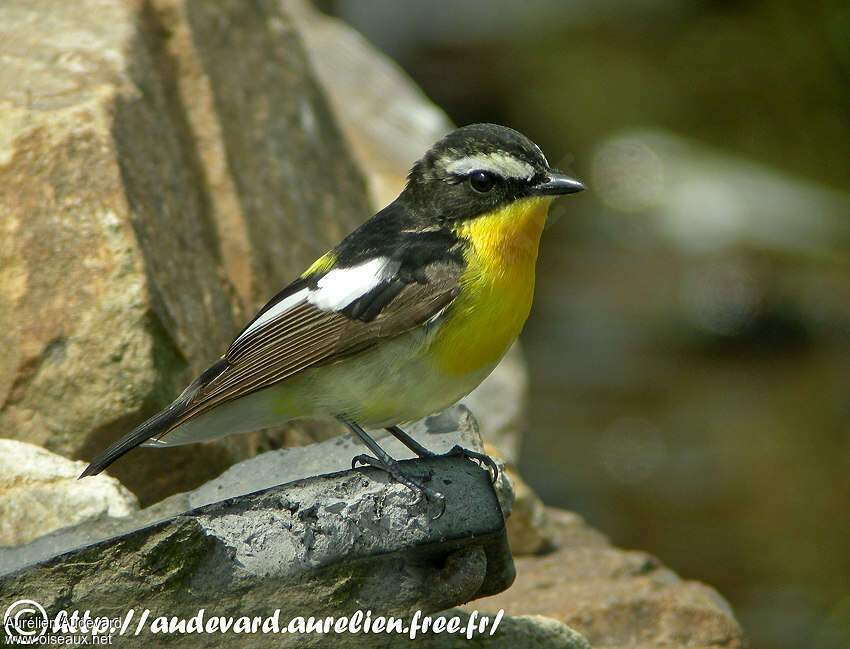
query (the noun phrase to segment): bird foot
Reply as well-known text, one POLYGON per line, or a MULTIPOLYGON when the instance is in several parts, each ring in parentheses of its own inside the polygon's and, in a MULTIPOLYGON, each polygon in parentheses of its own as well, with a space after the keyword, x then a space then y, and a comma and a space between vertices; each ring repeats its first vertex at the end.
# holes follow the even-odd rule
POLYGON ((457 456, 466 458, 477 462, 481 467, 486 469, 490 475, 492 484, 495 484, 499 475, 499 468, 495 461, 488 455, 467 449, 456 444, 452 449, 442 455, 445 456, 457 456))
POLYGON ((441 517, 445 513, 446 500, 443 494, 423 484, 419 481, 407 475, 396 462, 386 463, 375 457, 365 454, 355 456, 352 460, 352 468, 356 468, 358 463, 380 469, 386 472, 397 482, 406 486, 417 494, 417 500, 415 504, 419 503, 423 494, 428 501, 436 504, 438 509, 435 520, 441 517))

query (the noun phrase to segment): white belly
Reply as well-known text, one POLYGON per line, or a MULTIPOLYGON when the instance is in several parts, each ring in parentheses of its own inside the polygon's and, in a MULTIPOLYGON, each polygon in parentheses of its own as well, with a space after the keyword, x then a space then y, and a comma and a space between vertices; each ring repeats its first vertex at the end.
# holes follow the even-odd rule
POLYGON ((446 375, 435 368, 428 352, 430 335, 421 328, 384 341, 381 345, 335 363, 308 369, 277 384, 221 405, 181 425, 170 432, 160 441, 149 445, 170 446, 209 440, 230 434, 249 432, 300 418, 327 419, 345 416, 365 428, 376 429, 420 419, 452 405, 474 389, 495 368, 495 363, 460 377, 446 375))

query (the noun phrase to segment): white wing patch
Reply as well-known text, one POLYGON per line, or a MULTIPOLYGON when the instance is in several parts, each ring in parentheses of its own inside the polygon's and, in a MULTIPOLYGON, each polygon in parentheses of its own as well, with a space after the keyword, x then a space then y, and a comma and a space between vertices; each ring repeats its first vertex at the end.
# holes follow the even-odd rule
POLYGON ((527 180, 532 178, 535 172, 534 167, 528 163, 503 153, 494 152, 487 154, 477 154, 458 159, 445 159, 445 170, 451 175, 464 176, 474 171, 488 171, 508 179, 520 179, 527 180))
POLYGON ((335 268, 331 270, 320 279, 316 289, 310 292, 307 299, 312 304, 320 309, 328 311, 340 311, 357 299, 372 290, 382 281, 392 276, 399 269, 399 263, 391 261, 388 257, 378 257, 357 265, 345 268, 335 268))
POLYGON ((237 337, 233 344, 271 322, 296 305, 305 300, 322 310, 329 311, 339 311, 377 286, 382 281, 392 276, 399 269, 399 264, 386 257, 379 257, 357 265, 345 268, 336 268, 329 271, 319 281, 315 290, 304 288, 278 302, 259 317, 237 337))
POLYGON ((237 337, 233 344, 235 344, 250 333, 260 328, 270 321, 274 319, 308 297, 309 289, 305 288, 283 299, 261 315, 247 328, 237 337))

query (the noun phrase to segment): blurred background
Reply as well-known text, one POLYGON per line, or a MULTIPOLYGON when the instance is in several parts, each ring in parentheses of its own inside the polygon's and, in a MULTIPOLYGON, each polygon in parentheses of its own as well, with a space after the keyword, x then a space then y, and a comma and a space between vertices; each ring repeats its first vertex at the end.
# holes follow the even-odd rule
POLYGON ((457 124, 488 120, 512 126, 538 142, 552 162, 586 182, 590 191, 557 203, 541 252, 536 303, 523 338, 531 372, 530 422, 522 446, 520 471, 547 503, 577 511, 619 545, 653 552, 685 578, 707 581, 729 599, 756 649, 850 648, 850 170, 850 6, 845 2, 618 0, 417 2, 324 0, 318 7, 347 21, 398 62, 457 124))

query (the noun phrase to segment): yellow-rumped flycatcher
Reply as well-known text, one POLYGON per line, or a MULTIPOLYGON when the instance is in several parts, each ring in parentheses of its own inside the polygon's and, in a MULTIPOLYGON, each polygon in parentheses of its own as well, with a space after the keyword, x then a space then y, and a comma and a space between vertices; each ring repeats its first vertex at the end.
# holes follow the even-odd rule
MULTIPOLYGON (((540 149, 522 134, 497 124, 475 124, 455 130, 436 143, 410 170, 405 188, 396 200, 357 228, 273 298, 247 324, 224 355, 194 380, 172 404, 105 449, 80 476, 95 475, 133 447, 179 445, 262 428, 299 418, 338 419, 362 439, 376 457, 360 456, 354 459, 387 469, 397 480, 438 498, 442 496, 403 474, 395 463, 362 428, 386 428, 422 457, 431 454, 397 426, 424 417, 456 403, 487 377, 520 333, 532 305, 538 245, 552 198, 584 189, 582 183, 552 170, 540 149)), ((465 451, 470 456, 495 465, 485 456, 465 451)))

